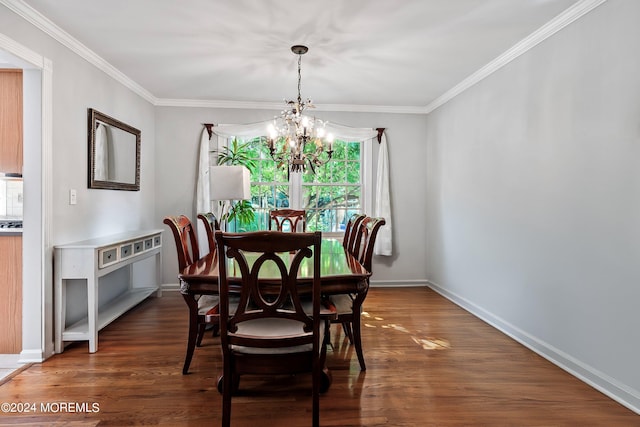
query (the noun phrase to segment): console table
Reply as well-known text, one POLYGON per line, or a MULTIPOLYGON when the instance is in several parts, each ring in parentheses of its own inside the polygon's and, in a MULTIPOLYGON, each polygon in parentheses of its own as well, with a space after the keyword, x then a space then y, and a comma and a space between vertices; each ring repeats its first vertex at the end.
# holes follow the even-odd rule
POLYGON ((161 261, 162 229, 134 231, 56 246, 54 247, 55 337, 55 353, 63 352, 65 341, 89 341, 89 353, 97 352, 98 331, 155 292, 160 296, 159 285, 161 281, 161 261), (66 302, 67 296, 66 281, 72 279, 85 279, 87 286, 87 317, 78 321, 71 325, 66 325, 66 302), (99 307, 99 278, 121 268, 128 268, 129 283, 127 289, 107 304, 99 307), (139 262, 155 255, 155 280, 153 286, 137 286, 133 282, 132 264, 139 262))

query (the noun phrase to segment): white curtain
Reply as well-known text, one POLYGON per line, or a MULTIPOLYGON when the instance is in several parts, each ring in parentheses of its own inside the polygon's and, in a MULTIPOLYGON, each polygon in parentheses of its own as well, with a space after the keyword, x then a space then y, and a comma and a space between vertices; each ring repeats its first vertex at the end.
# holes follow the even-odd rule
MULTIPOLYGON (((261 122, 235 125, 234 124, 213 126, 212 131, 220 137, 229 139, 235 137, 242 139, 249 139, 266 135, 268 126, 273 121, 271 120, 261 122)), ((355 128, 336 124, 329 122, 325 127, 326 133, 332 133, 336 139, 355 141, 364 141, 369 140, 377 136, 377 130, 369 128, 355 128)))
MULTIPOLYGON (((202 131, 200 141, 198 163, 198 172, 196 186, 196 214, 209 212, 211 211, 210 188, 209 174, 210 158, 209 135, 206 126, 202 131)), ((209 252, 207 235, 203 225, 197 218, 192 218, 192 222, 196 227, 200 251, 202 256, 209 252), (198 224, 196 226, 194 222, 198 224)))
POLYGON ((209 175, 210 160, 209 151, 209 136, 206 127, 202 131, 200 141, 199 151, 198 170, 196 189, 196 213, 205 213, 211 211, 209 175))
MULTIPOLYGON (((377 192, 373 217, 385 217, 386 223, 379 231, 374 251, 375 255, 392 256, 392 230, 389 178, 389 167, 386 138, 383 131, 380 147, 377 172, 377 192)), ((214 134, 221 138, 230 139, 234 137, 242 139, 249 139, 265 135, 269 124, 272 120, 254 123, 235 125, 217 125, 212 128, 214 134)), ((329 122, 325 127, 326 133, 332 133, 336 139, 351 141, 369 141, 373 144, 378 134, 377 129, 367 128, 354 128, 329 122)))
POLYGON ((94 170, 94 176, 95 180, 105 181, 109 180, 109 140, 106 127, 102 124, 98 124, 95 133, 95 147, 94 170))
POLYGON ((374 211, 374 216, 385 218, 386 224, 379 229, 374 248, 374 254, 388 256, 392 256, 392 227, 391 208, 389 178, 389 163, 386 137, 383 131, 381 138, 380 146, 378 156, 377 177, 376 182, 377 194, 374 211))

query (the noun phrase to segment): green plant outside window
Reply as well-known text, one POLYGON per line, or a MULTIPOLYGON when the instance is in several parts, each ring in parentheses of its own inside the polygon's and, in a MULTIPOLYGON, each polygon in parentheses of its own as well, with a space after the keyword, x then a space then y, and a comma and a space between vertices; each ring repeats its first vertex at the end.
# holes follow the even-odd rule
POLYGON ((219 164, 241 164, 247 166, 251 173, 251 200, 244 203, 235 214, 230 215, 229 220, 232 231, 252 231, 268 229, 269 211, 278 208, 288 208, 305 209, 307 213, 307 231, 341 232, 351 214, 361 211, 362 183, 362 162, 361 143, 336 140, 333 145, 334 151, 332 159, 326 164, 315 168, 315 175, 309 171, 302 174, 291 174, 288 181, 286 166, 281 167, 271 158, 265 138, 261 137, 242 142, 235 140, 231 142, 230 147, 219 152, 219 164), (246 212, 251 209, 253 216, 246 212))

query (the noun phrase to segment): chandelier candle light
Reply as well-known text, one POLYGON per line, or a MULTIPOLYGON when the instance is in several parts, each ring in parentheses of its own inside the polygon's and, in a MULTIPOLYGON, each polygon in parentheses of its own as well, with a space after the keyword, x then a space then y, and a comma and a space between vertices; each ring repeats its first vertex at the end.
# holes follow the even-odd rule
POLYGON ((304 108, 314 108, 310 99, 303 103, 301 96, 301 58, 308 50, 307 46, 297 45, 291 47, 292 52, 298 56, 298 93, 297 100, 284 100, 289 107, 282 111, 280 117, 276 117, 268 128, 268 144, 271 156, 281 166, 287 165, 288 172, 304 172, 308 165, 313 173, 315 173, 315 166, 326 164, 331 158, 333 153, 333 135, 329 134, 325 135, 325 126, 327 122, 303 115, 304 108), (304 148, 311 143, 316 147, 312 150, 304 148), (325 150, 325 142, 327 156, 323 159, 319 158, 325 150))

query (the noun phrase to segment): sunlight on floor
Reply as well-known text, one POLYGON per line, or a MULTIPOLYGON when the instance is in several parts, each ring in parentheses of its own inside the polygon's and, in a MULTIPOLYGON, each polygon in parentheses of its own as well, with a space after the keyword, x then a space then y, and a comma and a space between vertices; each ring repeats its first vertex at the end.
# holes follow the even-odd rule
POLYGON ((363 310, 362 314, 364 327, 375 328, 390 329, 404 333, 411 334, 411 340, 425 350, 444 350, 452 348, 448 340, 442 338, 422 337, 417 336, 405 327, 394 323, 390 323, 378 325, 374 324, 373 321, 383 322, 384 318, 376 316, 371 316, 371 314, 363 310))

